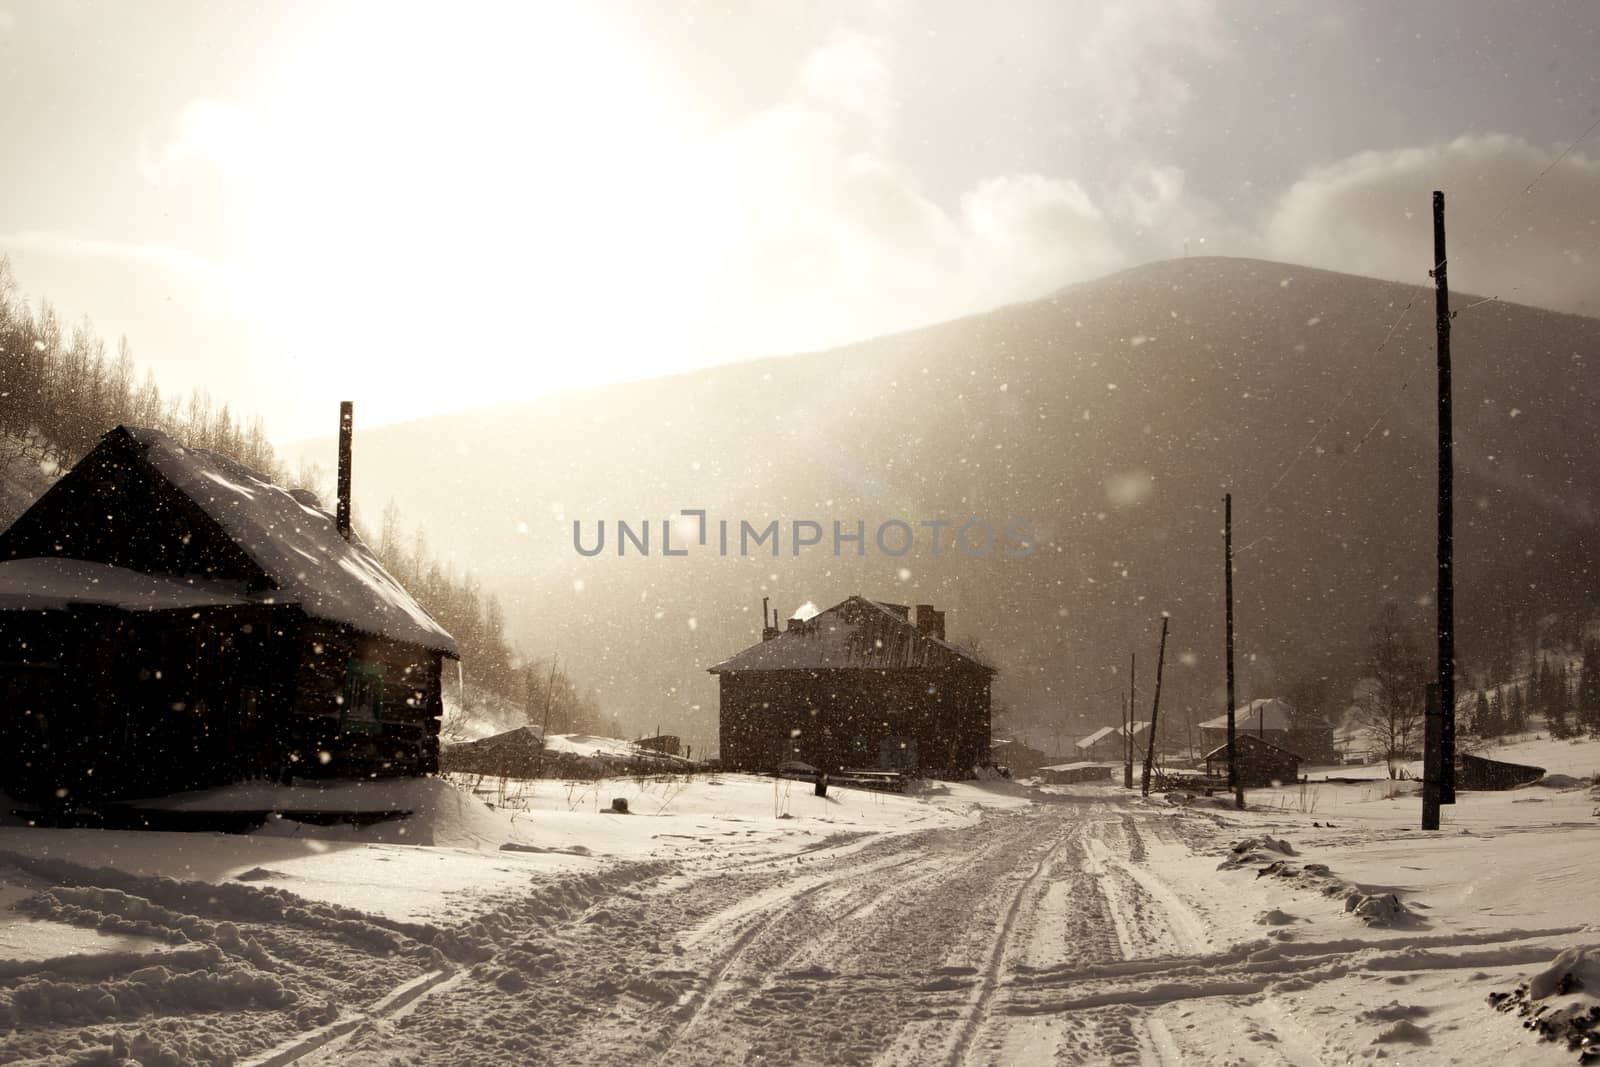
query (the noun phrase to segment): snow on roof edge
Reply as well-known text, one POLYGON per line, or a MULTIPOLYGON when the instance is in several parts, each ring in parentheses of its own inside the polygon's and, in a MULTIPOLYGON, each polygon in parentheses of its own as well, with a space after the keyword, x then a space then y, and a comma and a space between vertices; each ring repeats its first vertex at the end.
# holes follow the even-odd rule
POLYGON ((358 631, 412 645, 460 659, 457 643, 383 567, 369 548, 353 533, 348 541, 338 533, 334 518, 237 461, 207 450, 186 448, 161 431, 147 428, 122 427, 133 441, 144 448, 144 458, 154 470, 197 504, 280 588, 272 602, 297 604, 309 616, 347 625, 358 631))

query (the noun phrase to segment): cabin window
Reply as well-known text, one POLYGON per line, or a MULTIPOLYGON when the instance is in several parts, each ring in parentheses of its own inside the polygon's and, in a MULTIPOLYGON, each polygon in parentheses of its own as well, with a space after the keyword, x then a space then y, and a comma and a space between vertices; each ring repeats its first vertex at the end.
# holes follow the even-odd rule
POLYGON ((383 671, 379 664, 352 658, 347 664, 341 708, 341 728, 353 732, 372 732, 377 730, 382 705, 383 671))

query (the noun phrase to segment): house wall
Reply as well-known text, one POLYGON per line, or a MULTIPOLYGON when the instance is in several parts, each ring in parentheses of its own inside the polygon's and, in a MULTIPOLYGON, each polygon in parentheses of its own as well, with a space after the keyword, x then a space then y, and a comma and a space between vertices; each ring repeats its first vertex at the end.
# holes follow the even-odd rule
POLYGON ((0 789, 17 800, 66 806, 178 792, 257 777, 431 773, 437 770, 441 656, 308 620, 294 607, 251 606, 149 613, 85 606, 62 611, 0 611, 0 789), (345 714, 345 689, 351 660, 368 665, 377 690, 376 717, 360 722, 345 714))
POLYGON ((79 607, 66 610, 0 612, 0 690, 6 702, 0 722, 0 788, 17 799, 66 807, 199 788, 268 772, 277 753, 272 709, 285 707, 282 609, 259 607, 130 613, 105 607, 79 607))
POLYGON ((289 759, 295 774, 310 776, 389 775, 433 773, 439 769, 439 726, 442 713, 442 655, 317 620, 308 620, 298 644, 298 663, 294 676, 289 759))
POLYGON ((988 676, 980 671, 898 670, 776 671, 731 672, 720 675, 720 757, 724 768, 770 772, 785 760, 800 760, 830 772, 849 767, 892 767, 914 773, 964 777, 987 760, 990 742, 990 697, 988 676))

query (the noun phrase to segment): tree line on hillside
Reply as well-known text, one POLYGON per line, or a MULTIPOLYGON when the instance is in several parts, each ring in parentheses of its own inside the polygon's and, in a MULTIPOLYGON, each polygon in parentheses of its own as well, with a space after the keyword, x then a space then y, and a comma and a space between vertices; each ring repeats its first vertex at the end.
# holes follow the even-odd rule
MULTIPOLYGON (((163 395, 151 370, 139 377, 127 338, 120 339, 113 357, 87 318, 68 331, 48 301, 32 309, 22 297, 8 260, 0 255, 0 440, 14 458, 27 458, 52 475, 70 468, 109 430, 120 424, 161 429, 186 447, 205 449, 227 457, 282 485, 317 489, 321 471, 309 464, 291 478, 270 442, 262 418, 237 418, 225 402, 218 408, 207 393, 197 390, 186 399, 163 395)), ((429 552, 420 529, 407 544, 396 512, 387 512, 375 549, 384 565, 458 641, 464 662, 477 683, 511 700, 528 698, 531 682, 509 647, 503 610, 496 597, 484 594, 475 577, 444 566, 429 552)), ((562 721, 593 729, 602 719, 593 693, 581 694, 572 679, 559 672, 552 702, 562 721)), ((540 688, 536 699, 542 710, 545 700, 540 688)), ((550 687, 546 675, 536 685, 550 687)))
POLYGON ((25 454, 50 470, 66 469, 88 452, 104 433, 120 423, 161 429, 188 447, 203 448, 223 454, 280 481, 283 471, 259 417, 246 420, 235 416, 226 402, 217 408, 208 394, 197 389, 186 399, 163 395, 150 369, 139 377, 126 336, 119 341, 114 357, 87 318, 68 330, 50 304, 42 300, 35 311, 21 297, 7 258, 0 256, 0 430, 16 454, 25 454))
MULTIPOLYGON (((1586 734, 1600 738, 1600 641, 1585 636, 1586 626, 1581 614, 1568 619, 1558 632, 1581 639, 1582 663, 1574 671, 1564 650, 1544 651, 1536 637, 1528 651, 1525 671, 1518 675, 1513 653, 1496 653, 1484 671, 1461 670, 1457 679, 1457 734, 1484 742, 1528 731, 1537 717, 1551 737, 1561 740, 1586 734)), ((1387 604, 1370 628, 1365 666, 1366 675, 1355 702, 1356 725, 1394 773, 1399 762, 1420 758, 1424 731, 1424 687, 1434 679, 1432 658, 1424 655, 1418 634, 1402 620, 1397 605, 1387 604)))
POLYGON ((436 558, 420 527, 407 536, 398 506, 391 500, 383 512, 378 539, 366 539, 386 569, 407 588, 456 640, 472 682, 521 707, 524 720, 540 727, 548 719, 552 733, 596 732, 607 726, 594 690, 581 691, 575 680, 550 659, 542 660, 517 653, 508 639, 505 608, 496 594, 484 590, 475 575, 459 572, 436 558))

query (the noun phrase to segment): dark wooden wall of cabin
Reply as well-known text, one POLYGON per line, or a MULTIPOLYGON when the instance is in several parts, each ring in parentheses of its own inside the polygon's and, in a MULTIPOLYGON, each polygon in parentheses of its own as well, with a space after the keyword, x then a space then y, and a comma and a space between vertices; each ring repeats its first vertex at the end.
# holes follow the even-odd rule
POLYGON ((289 657, 284 625, 293 621, 283 609, 259 606, 139 612, 87 606, 65 610, 0 612, 0 684, 6 693, 0 736, 0 787, 18 798, 65 807, 200 788, 269 773, 282 762, 281 733, 274 729, 273 709, 286 706, 289 657))
POLYGON ((441 694, 442 655, 331 624, 312 619, 306 630, 295 675, 292 760, 295 773, 309 776, 390 775, 433 773, 439 769, 439 725, 443 710, 441 694), (381 694, 377 716, 369 721, 346 703, 354 663, 381 675, 381 694))
POLYGON ((440 655, 307 619, 294 607, 253 606, 131 613, 111 608, 0 612, 0 789, 17 800, 65 807, 182 791, 258 777, 429 774, 439 769, 440 655), (381 678, 379 715, 372 723, 351 723, 342 706, 348 663, 354 659, 373 666, 381 678))
POLYGON ((754 671, 720 674, 720 757, 723 767, 769 772, 786 760, 800 760, 830 772, 849 767, 894 766, 912 773, 962 778, 987 761, 990 738, 990 682, 984 671, 899 670, 754 671))

